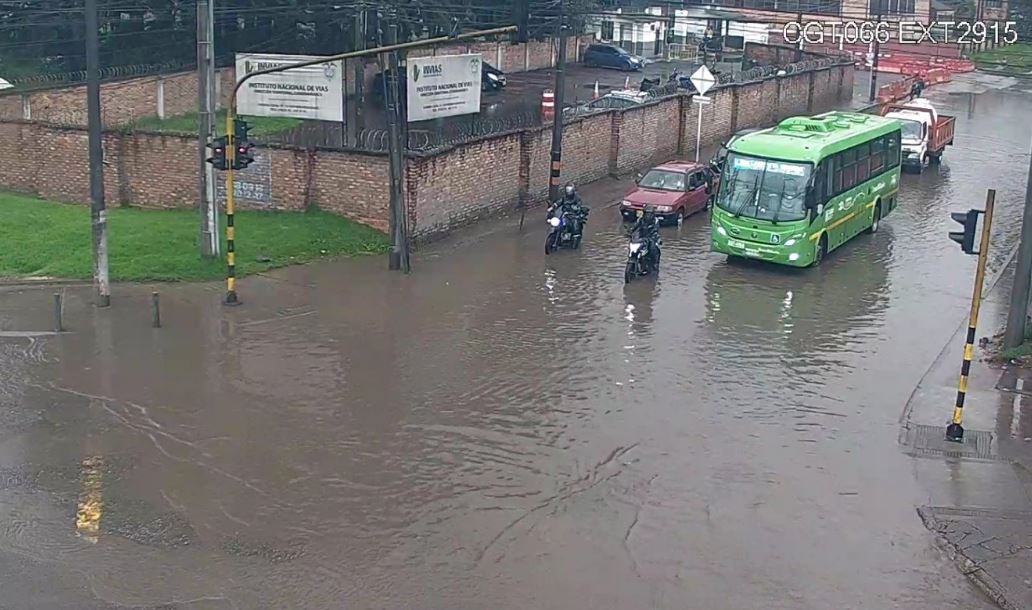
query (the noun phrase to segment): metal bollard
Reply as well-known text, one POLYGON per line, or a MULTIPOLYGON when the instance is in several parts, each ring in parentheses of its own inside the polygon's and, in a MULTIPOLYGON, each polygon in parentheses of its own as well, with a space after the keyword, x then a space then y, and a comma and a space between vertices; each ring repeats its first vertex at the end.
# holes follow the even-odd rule
POLYGON ((152 292, 152 311, 153 327, 158 329, 161 325, 160 313, 159 298, 159 292, 152 292))
POLYGON ((62 296, 60 293, 53 293, 54 307, 54 316, 55 332, 64 332, 62 317, 63 313, 62 296))

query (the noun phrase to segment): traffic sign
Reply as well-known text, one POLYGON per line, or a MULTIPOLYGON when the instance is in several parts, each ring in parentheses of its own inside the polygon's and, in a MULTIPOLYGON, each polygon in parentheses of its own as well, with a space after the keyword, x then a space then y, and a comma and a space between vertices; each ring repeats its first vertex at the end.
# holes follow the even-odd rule
POLYGON ((716 79, 706 66, 702 65, 690 78, 690 80, 700 95, 704 95, 712 86, 716 84, 716 79))

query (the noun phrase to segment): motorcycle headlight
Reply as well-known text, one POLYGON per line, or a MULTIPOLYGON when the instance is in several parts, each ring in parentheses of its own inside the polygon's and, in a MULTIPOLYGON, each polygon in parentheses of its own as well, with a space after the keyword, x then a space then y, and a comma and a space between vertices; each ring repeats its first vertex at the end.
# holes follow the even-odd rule
POLYGON ((548 223, 552 226, 554 227, 558 227, 560 223, 560 219, 557 217, 551 217, 553 218, 548 219, 548 223))
POLYGON ((641 247, 641 243, 632 243, 630 244, 629 245, 629 249, 630 253, 637 253, 641 247))

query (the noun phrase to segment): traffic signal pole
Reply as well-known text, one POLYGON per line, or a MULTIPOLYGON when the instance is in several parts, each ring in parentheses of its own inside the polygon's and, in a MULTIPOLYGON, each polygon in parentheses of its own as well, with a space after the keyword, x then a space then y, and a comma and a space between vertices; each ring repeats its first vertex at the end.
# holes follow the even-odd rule
POLYGON ((237 144, 235 138, 237 103, 238 92, 243 84, 254 77, 337 61, 435 45, 454 41, 515 32, 519 29, 516 25, 496 28, 389 45, 339 54, 293 64, 260 70, 245 75, 237 81, 231 95, 226 118, 227 146, 226 192, 227 196, 226 208, 227 268, 227 288, 225 305, 236 305, 240 303, 236 288, 235 257, 235 241, 234 168, 237 164, 237 144))
MULTIPOLYGON (((990 189, 987 194, 980 243, 977 253, 978 259, 969 318, 957 395, 951 423, 946 427, 946 441, 963 442, 964 434, 962 420, 971 362, 973 358, 977 323, 987 260, 995 194, 995 190, 990 189)), ((973 240, 974 226, 978 216, 977 210, 972 210, 976 214, 968 213, 965 228, 966 243, 961 245, 968 246, 973 240)), ((965 247, 965 252, 972 253, 969 247, 965 247)))

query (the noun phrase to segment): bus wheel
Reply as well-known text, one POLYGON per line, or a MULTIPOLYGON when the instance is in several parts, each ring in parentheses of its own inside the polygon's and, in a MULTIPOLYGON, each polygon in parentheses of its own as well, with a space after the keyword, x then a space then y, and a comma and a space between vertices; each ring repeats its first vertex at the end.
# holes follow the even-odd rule
POLYGON ((872 223, 868 229, 867 232, 872 234, 877 232, 880 224, 881 210, 881 203, 879 200, 874 207, 872 219, 872 223))
POLYGON ((827 233, 822 234, 818 242, 813 262, 812 261, 811 267, 816 267, 820 265, 827 253, 828 246, 827 233))

